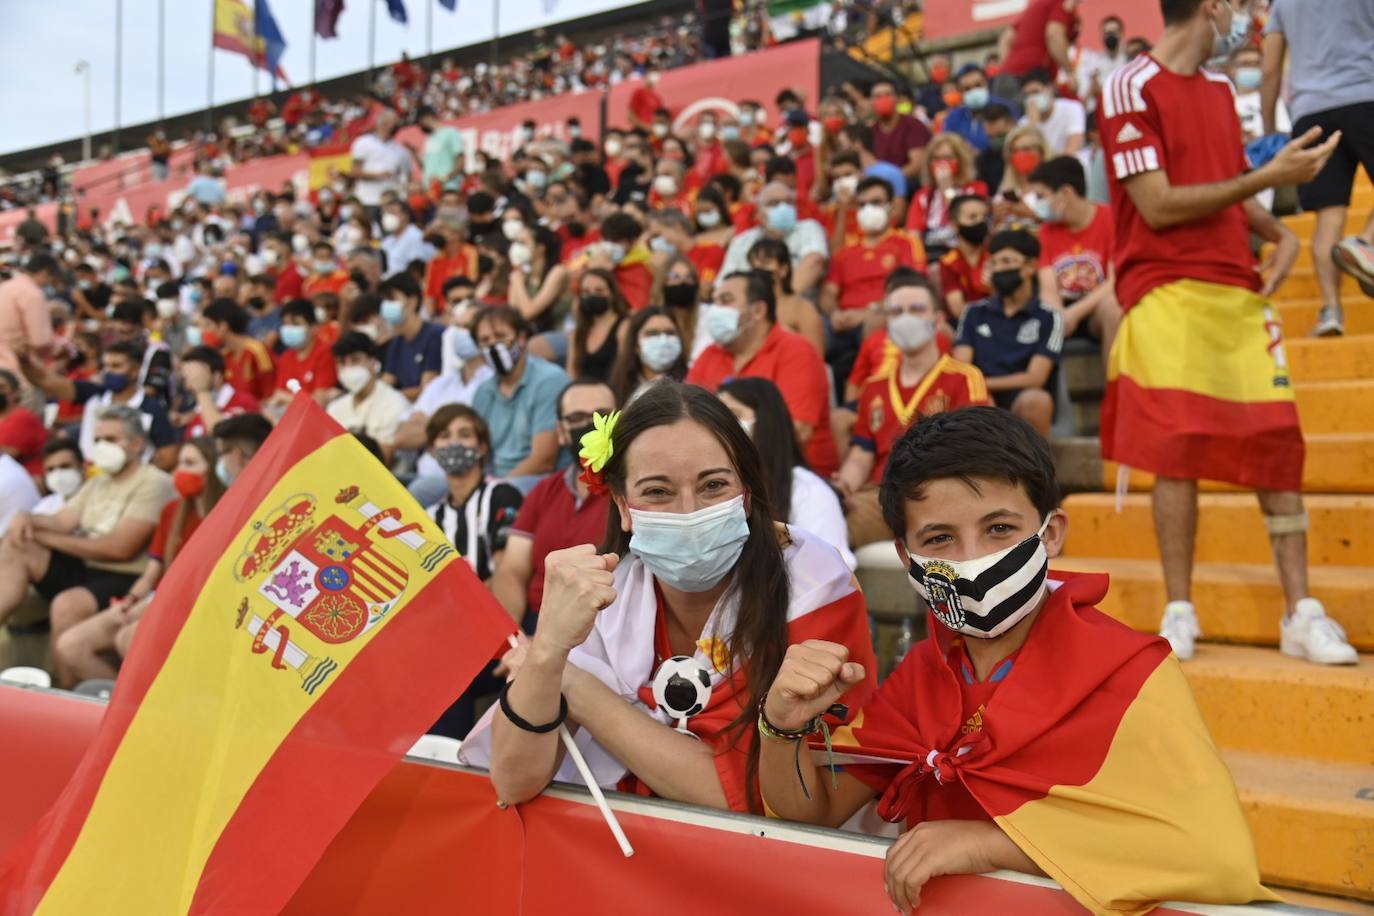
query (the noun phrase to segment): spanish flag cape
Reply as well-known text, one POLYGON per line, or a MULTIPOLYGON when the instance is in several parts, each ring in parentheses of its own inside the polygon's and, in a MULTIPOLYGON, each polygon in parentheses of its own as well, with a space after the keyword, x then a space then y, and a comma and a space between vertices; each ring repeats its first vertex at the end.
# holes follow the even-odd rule
MULTIPOLYGON (((853 576, 835 549, 816 535, 799 529, 779 526, 791 594, 786 633, 789 644, 816 638, 848 645, 853 660, 863 663, 870 679, 847 692, 843 700, 856 709, 872 692, 873 653, 865 602, 853 576)), ((623 558, 615 573, 616 601, 599 613, 589 638, 569 655, 569 662, 595 676, 627 702, 666 726, 680 724, 656 705, 651 687, 656 670, 656 631, 660 608, 653 575, 633 553, 623 558)), ((746 728, 730 728, 746 708, 751 695, 745 667, 727 651, 736 620, 739 588, 727 589, 704 626, 693 657, 710 676, 711 691, 704 709, 685 720, 684 728, 714 750, 715 768, 730 810, 743 811, 762 808, 757 781, 746 781, 748 750, 755 734, 751 711, 746 728)), ((652 791, 595 738, 596 722, 590 722, 577 731, 576 740, 600 786, 648 796, 652 791)), ((484 768, 490 765, 490 723, 496 712, 493 706, 464 740, 459 761, 484 768)), ((573 764, 565 758, 554 779, 568 782, 581 781, 573 764)))
MULTIPOLYGON (((399 482, 305 394, 298 396, 261 450, 186 544, 157 587, 93 742, 54 807, 0 861, 0 914, 85 914, 274 913, 282 910, 335 835, 378 782, 489 660, 514 625, 399 482)), ((22 753, 23 736, 10 736, 10 743, 22 753)))
POLYGON ((876 810, 889 822, 909 819, 923 808, 922 796, 959 783, 1029 857, 1092 913, 1144 913, 1166 899, 1229 904, 1274 897, 1260 883, 1253 845, 1230 774, 1213 744, 1179 666, 1166 641, 1132 631, 1092 607, 1106 595, 1107 576, 1055 573, 1054 587, 1010 669, 983 710, 981 730, 966 730, 958 671, 948 658, 958 636, 931 618, 931 637, 920 643, 849 725, 835 731, 831 742, 839 758, 861 763, 845 770, 881 794, 876 810))

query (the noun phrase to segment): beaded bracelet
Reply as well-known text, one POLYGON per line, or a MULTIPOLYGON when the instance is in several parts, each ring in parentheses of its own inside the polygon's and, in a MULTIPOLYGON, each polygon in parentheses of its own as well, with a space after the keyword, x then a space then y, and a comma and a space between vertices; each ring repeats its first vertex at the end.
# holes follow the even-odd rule
MULTIPOLYGON (((798 778, 805 798, 809 801, 811 796, 801 769, 800 756, 805 738, 818 731, 822 733, 827 755, 827 763, 831 776, 832 788, 838 788, 837 770, 835 766, 829 726, 821 715, 815 717, 799 730, 791 731, 777 728, 768 720, 764 711, 764 703, 760 702, 757 729, 763 737, 781 741, 795 741, 795 764, 798 778)), ((828 715, 844 721, 848 712, 846 705, 837 703, 828 708, 823 715, 828 715)))

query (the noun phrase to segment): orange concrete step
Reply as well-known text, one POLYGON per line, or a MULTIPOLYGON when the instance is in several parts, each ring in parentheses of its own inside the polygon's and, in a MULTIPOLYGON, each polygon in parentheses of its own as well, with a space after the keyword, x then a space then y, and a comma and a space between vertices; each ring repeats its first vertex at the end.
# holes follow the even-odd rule
MULTIPOLYGON (((1285 350, 1292 379, 1298 382, 1365 379, 1374 381, 1374 333, 1357 335, 1349 334, 1341 338, 1290 338, 1285 343, 1285 350)), ((1367 311, 1374 321, 1374 302, 1367 311)))
MULTIPOLYGON (((1309 266, 1295 267, 1277 293, 1275 299, 1281 301, 1285 300, 1315 298, 1320 297, 1320 289, 1313 269, 1309 266)), ((1362 301, 1368 301, 1361 291, 1355 279, 1342 273, 1341 292, 1344 303, 1351 304, 1358 304, 1362 301)))
MULTIPOLYGON (((1310 333, 1317 323, 1321 302, 1316 297, 1306 299, 1276 300, 1285 338, 1288 343, 1294 343, 1302 339, 1310 339, 1310 333)), ((1374 300, 1366 299, 1357 293, 1353 296, 1347 296, 1343 298, 1345 331, 1347 335, 1365 335, 1374 334, 1374 300)), ((1324 342, 1332 342, 1327 337, 1324 342)))
MULTIPOLYGON (((1070 521, 1064 555, 1103 556, 1158 560, 1149 494, 1127 494, 1118 513, 1113 493, 1074 494, 1063 502, 1070 521)), ((1211 493, 1200 495, 1195 558, 1199 563, 1251 563, 1268 565, 1271 561, 1270 543, 1255 496, 1244 493, 1211 493)), ((1374 569, 1374 496, 1312 495, 1304 500, 1310 520, 1308 536, 1308 561, 1315 566, 1356 566, 1374 569)))
MULTIPOLYGON (((1305 433, 1306 455, 1302 490, 1308 493, 1374 493, 1374 434, 1315 434, 1305 433)), ((1129 489, 1134 491, 1149 490, 1153 484, 1153 475, 1134 469, 1129 478, 1129 489)), ((1103 461, 1103 489, 1114 490, 1117 476, 1117 464, 1103 461)), ((1221 482, 1201 481, 1203 491, 1235 491, 1239 488, 1221 482)))
POLYGON ((1302 427, 1305 434, 1320 435, 1324 434, 1359 433, 1374 434, 1374 378, 1343 378, 1338 380, 1297 382, 1293 386, 1302 427))
POLYGON ((1227 751, 1223 755, 1234 777, 1241 803, 1252 833, 1263 879, 1268 884, 1278 885, 1281 897, 1285 887, 1293 887, 1374 901, 1374 858, 1369 845, 1374 835, 1374 771, 1365 766, 1315 762, 1311 760, 1270 754, 1227 751))
MULTIPOLYGON (((1227 563, 1202 562, 1194 568, 1192 594, 1205 640, 1277 647, 1284 598, 1272 563, 1227 563)), ((1157 632, 1166 597, 1159 561, 1152 559, 1067 555, 1054 560, 1054 568, 1082 572, 1105 572, 1111 576, 1111 587, 1100 608, 1105 613, 1142 632, 1157 632)), ((1367 566, 1314 566, 1308 569, 1311 593, 1322 600, 1328 614, 1345 628, 1351 644, 1363 652, 1374 652, 1374 570, 1367 566)), ((1374 706, 1371 710, 1370 728, 1374 728, 1374 706)))
MULTIPOLYGON (((1362 231, 1369 217, 1370 207, 1363 197, 1356 203, 1356 198, 1352 196, 1352 203, 1347 212, 1347 217, 1343 236, 1353 235, 1362 231)), ((1306 242, 1310 240, 1315 224, 1316 217, 1314 213, 1301 213, 1282 218, 1282 223, 1306 242)))

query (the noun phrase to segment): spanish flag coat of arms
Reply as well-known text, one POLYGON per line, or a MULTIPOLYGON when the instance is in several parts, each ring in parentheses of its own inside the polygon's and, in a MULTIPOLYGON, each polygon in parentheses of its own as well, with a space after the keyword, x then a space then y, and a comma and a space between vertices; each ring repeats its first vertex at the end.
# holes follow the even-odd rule
POLYGON ((514 625, 400 483, 308 397, 298 397, 268 441, 170 566, 141 625, 95 740, 54 808, 0 862, 0 914, 141 913, 267 913, 280 911, 364 797, 492 657, 514 625))

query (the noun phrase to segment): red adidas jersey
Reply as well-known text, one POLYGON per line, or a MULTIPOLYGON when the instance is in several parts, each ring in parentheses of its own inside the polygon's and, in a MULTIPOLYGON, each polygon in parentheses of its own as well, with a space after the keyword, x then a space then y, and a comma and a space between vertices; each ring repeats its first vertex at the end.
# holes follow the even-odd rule
MULTIPOLYGON (((979 259, 976 264, 970 264, 959 249, 955 248, 946 252, 938 262, 942 292, 946 295, 952 291, 957 290, 962 293, 964 307, 991 295, 991 291, 985 282, 984 277, 988 256, 985 248, 980 250, 979 259)), ((942 301, 942 306, 948 317, 954 318, 946 303, 942 301)))
POLYGON ((874 378, 865 385, 858 400, 856 421, 852 431, 853 443, 873 452, 875 457, 871 482, 880 484, 887 459, 894 444, 912 423, 922 418, 967 406, 986 405, 990 403, 984 378, 977 368, 944 355, 916 386, 909 388, 901 385, 896 367, 884 377, 874 378))
POLYGON ((898 266, 925 270, 924 250, 915 237, 899 230, 890 229, 872 246, 862 242, 842 248, 833 255, 826 282, 837 287, 839 309, 860 309, 883 300, 886 279, 898 266))
POLYGON ((1225 181, 1248 169, 1231 84, 1228 77, 1202 69, 1194 76, 1183 76, 1168 70, 1149 55, 1142 55, 1113 74, 1102 91, 1098 107, 1115 223, 1116 294, 1123 308, 1130 308, 1152 289, 1167 283, 1187 278, 1259 290, 1260 282, 1250 248, 1249 221, 1240 202, 1204 218, 1157 231, 1149 228, 1121 182, 1131 176, 1163 169, 1173 187, 1225 181))

